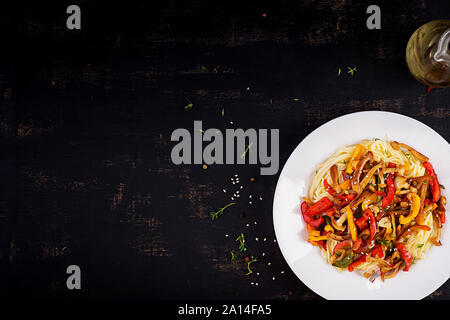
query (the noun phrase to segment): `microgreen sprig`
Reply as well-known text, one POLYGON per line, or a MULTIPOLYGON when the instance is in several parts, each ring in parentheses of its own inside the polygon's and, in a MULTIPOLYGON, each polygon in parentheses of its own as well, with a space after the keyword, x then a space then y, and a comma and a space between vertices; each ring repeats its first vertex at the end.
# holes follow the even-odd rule
POLYGON ((210 212, 210 216, 212 220, 217 220, 219 216, 221 216, 226 208, 227 208, 232 205, 236 205, 235 204, 233 201, 232 203, 230 203, 223 207, 219 209, 215 212, 210 212))
POLYGON ((253 144, 253 142, 248 145, 247 146, 244 152, 241 156, 241 158, 244 158, 245 157, 247 153, 250 149, 253 144))
POLYGON ((185 106, 186 111, 187 110, 190 109, 194 106, 191 100, 189 99, 187 99, 188 104, 185 106))
POLYGON ((244 235, 242 232, 236 239, 239 243, 239 249, 242 253, 242 251, 246 251, 247 250, 247 246, 244 235))
POLYGON ((247 273, 246 275, 249 275, 253 273, 253 272, 250 267, 251 264, 258 261, 257 258, 252 256, 251 259, 246 259, 248 272, 247 273))

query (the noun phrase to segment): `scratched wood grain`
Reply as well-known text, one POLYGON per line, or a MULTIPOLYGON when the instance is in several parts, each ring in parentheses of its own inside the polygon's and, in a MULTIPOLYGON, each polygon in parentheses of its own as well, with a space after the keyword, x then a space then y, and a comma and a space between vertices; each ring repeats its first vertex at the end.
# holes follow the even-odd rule
MULTIPOLYGON (((429 20, 448 17, 450 4, 432 1, 379 2, 382 12, 382 30, 369 31, 365 28, 367 1, 260 1, 243 4, 239 1, 177 1, 110 3, 90 0, 79 3, 82 10, 82 30, 68 31, 65 26, 67 3, 44 5, 40 2, 24 5, 17 15, 16 33, 5 35, 15 45, 0 51, 0 128, 2 152, 0 171, 4 180, 0 192, 0 293, 6 297, 168 299, 316 299, 320 298, 297 279, 285 262, 275 242, 272 221, 272 199, 278 175, 259 177, 259 167, 252 165, 208 166, 175 166, 170 162, 171 132, 177 128, 192 129, 194 120, 202 120, 205 128, 280 128, 280 160, 281 166, 299 142, 318 126, 340 115, 363 110, 387 110, 411 116, 429 125, 449 141, 450 90, 438 89, 429 92, 411 77, 404 62, 405 44, 414 30, 429 20), (239 174, 243 196, 214 223, 208 213, 227 204, 236 187, 229 179, 239 174), (82 272, 82 289, 76 292, 67 290, 65 268, 71 264, 80 265, 82 272), (242 232, 247 236, 248 252, 239 253, 235 239, 242 232), (257 256, 260 260, 252 265, 254 273, 246 276, 245 254, 257 256), (346 73, 348 66, 358 68, 353 77, 346 73), (194 103, 192 110, 183 109, 188 98, 194 103), (230 250, 238 254, 238 261, 230 261, 230 250), (255 198, 251 206, 248 202, 249 194, 255 198)), ((450 286, 449 281, 428 298, 433 299, 450 299, 450 286)), ((0 26, 3 32, 12 26, 12 12, 1 11, 0 26)))

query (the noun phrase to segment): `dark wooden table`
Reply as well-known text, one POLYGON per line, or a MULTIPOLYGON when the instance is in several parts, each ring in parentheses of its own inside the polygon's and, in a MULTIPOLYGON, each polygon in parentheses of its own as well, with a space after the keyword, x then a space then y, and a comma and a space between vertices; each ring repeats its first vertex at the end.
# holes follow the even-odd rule
MULTIPOLYGON (((171 133, 177 128, 193 129, 193 120, 202 120, 204 128, 280 128, 280 166, 300 141, 315 128, 338 116, 361 110, 385 110, 408 115, 430 126, 449 141, 450 90, 436 89, 430 91, 411 77, 405 63, 405 46, 410 35, 423 23, 438 18, 449 18, 450 3, 442 1, 381 1, 382 30, 367 30, 366 25, 368 1, 329 1, 261 1, 244 3, 240 1, 122 2, 78 1, 82 14, 82 30, 67 30, 66 25, 68 2, 44 5, 41 1, 27 4, 13 11, 1 10, 0 22, 3 44, 0 54, 0 94, 1 174, 3 182, 0 187, 0 292, 3 297, 150 299, 321 299, 295 276, 283 259, 275 239, 272 221, 272 200, 278 176, 259 176, 259 165, 178 165, 171 163, 171 133), (66 289, 66 267, 73 264, 80 266, 82 273, 82 290, 66 289), (215 222, 208 214, 229 203, 236 186, 230 180, 239 174, 242 196, 215 222), (235 239, 242 231, 247 239, 248 252, 240 252, 235 239), (248 275, 244 257, 257 256, 258 262, 251 264, 254 274, 248 275), (347 67, 358 68, 353 76, 347 73, 347 67), (237 254, 237 260, 231 261, 231 251, 237 254), (184 109, 190 99, 192 109, 184 109)), ((432 299, 450 299, 450 281, 428 297, 432 299)))

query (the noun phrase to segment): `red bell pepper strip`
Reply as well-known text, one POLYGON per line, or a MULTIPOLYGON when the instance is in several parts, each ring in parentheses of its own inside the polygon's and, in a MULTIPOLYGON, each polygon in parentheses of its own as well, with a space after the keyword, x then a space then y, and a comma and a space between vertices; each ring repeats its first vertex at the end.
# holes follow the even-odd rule
POLYGON ((379 245, 375 245, 371 252, 370 253, 372 257, 378 256, 379 258, 383 258, 384 254, 381 246, 379 245))
POLYGON ((411 254, 407 251, 406 246, 401 243, 397 243, 396 246, 397 249, 400 253, 406 265, 406 266, 404 269, 404 271, 408 271, 412 263, 413 258, 411 254))
POLYGON ((367 228, 367 222, 369 218, 367 215, 363 214, 361 217, 356 220, 356 224, 360 230, 361 231, 367 228))
POLYGON ((359 238, 353 243, 352 248, 354 250, 358 250, 362 243, 363 242, 361 238, 359 238))
POLYGON ((318 240, 318 244, 325 250, 327 250, 326 244, 324 240, 320 240, 319 242, 318 240))
POLYGON ((349 239, 342 241, 337 244, 334 248, 333 253, 334 254, 340 250, 344 248, 350 247, 352 243, 350 242, 353 242, 349 239))
POLYGON ((388 168, 396 168, 396 164, 395 164, 391 162, 388 163, 388 168))
POLYGON ((348 193, 350 194, 345 194, 337 196, 337 198, 341 200, 340 203, 340 207, 342 207, 349 203, 355 198, 356 194, 357 193, 348 193))
POLYGON ((370 236, 368 240, 369 242, 373 241, 374 237, 375 237, 377 226, 375 217, 370 209, 366 209, 363 214, 367 216, 369 221, 370 232, 370 236))
POLYGON ((325 211, 325 214, 331 218, 332 217, 335 215, 336 211, 334 208, 335 207, 333 207, 329 208, 329 209, 325 211))
POLYGON ((334 196, 335 192, 332 188, 328 183, 326 179, 325 178, 323 182, 324 186, 324 187, 331 196, 334 196))
POLYGON ((425 169, 427 174, 432 177, 431 181, 430 182, 430 186, 432 194, 432 202, 436 203, 440 198, 441 194, 439 182, 436 174, 433 167, 430 162, 423 162, 422 165, 423 165, 425 169))
POLYGON ((392 202, 394 198, 395 192, 395 187, 392 175, 389 175, 386 180, 387 188, 387 193, 386 197, 383 198, 382 203, 382 207, 384 208, 392 202))
POLYGON ((304 221, 308 224, 313 227, 318 227, 325 222, 324 217, 320 217, 317 219, 315 219, 311 216, 306 213, 310 210, 308 209, 310 209, 308 204, 306 202, 302 202, 301 207, 301 211, 304 221))
POLYGON ((362 255, 361 257, 352 263, 348 266, 348 269, 351 273, 354 269, 354 268, 366 262, 367 257, 366 255, 362 255))
POLYGON ((311 206, 305 213, 306 215, 313 216, 322 213, 327 210, 333 206, 332 202, 326 197, 324 197, 318 201, 311 206))

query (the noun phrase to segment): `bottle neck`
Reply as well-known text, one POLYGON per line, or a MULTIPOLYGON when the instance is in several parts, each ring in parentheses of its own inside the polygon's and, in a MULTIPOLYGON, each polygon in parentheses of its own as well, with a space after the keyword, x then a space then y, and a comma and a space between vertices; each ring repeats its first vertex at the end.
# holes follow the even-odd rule
POLYGON ((437 49, 433 57, 435 61, 446 65, 450 67, 450 29, 447 29, 442 35, 439 40, 437 47, 437 49))

